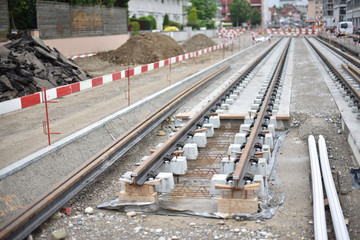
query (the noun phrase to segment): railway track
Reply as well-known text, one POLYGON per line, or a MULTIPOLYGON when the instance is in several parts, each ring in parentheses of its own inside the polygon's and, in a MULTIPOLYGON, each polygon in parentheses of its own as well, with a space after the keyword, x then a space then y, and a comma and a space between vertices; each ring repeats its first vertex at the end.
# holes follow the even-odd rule
MULTIPOLYGON (((90 182, 94 179, 118 159, 128 150, 153 129, 157 126, 181 105, 197 92, 204 88, 209 82, 228 69, 228 67, 224 67, 213 73, 198 83, 178 95, 171 101, 153 114, 141 123, 135 126, 95 156, 87 161, 54 186, 51 191, 45 193, 32 202, 28 207, 17 214, 11 217, 0 226, 0 238, 15 239, 20 239, 24 238, 74 196, 90 182)), ((262 56, 254 61, 249 68, 245 70, 242 77, 246 76, 276 45, 276 43, 272 48, 268 49, 262 56)), ((231 86, 214 101, 215 104, 223 101, 223 96, 231 92, 231 86)), ((143 183, 147 178, 137 178, 140 180, 136 184, 143 183)), ((211 107, 203 111, 208 113, 213 112, 211 107)), ((243 78, 239 78, 233 85, 239 84, 243 78)), ((147 176, 148 173, 144 170, 143 175, 147 176)), ((134 171, 141 175, 138 171, 134 171)))
MULTIPOLYGON (((228 83, 220 87, 218 93, 212 98, 208 100, 206 105, 178 125, 170 138, 155 150, 138 166, 121 179, 125 186, 120 196, 126 202, 149 200, 158 201, 158 195, 164 188, 158 186, 164 178, 159 177, 160 173, 174 169, 169 165, 179 163, 187 154, 186 145, 195 143, 205 135, 206 146, 197 148, 198 153, 195 161, 188 161, 184 173, 171 172, 175 180, 173 189, 166 193, 171 198, 181 199, 186 198, 205 198, 210 199, 219 198, 218 209, 234 213, 239 209, 223 207, 230 201, 239 202, 258 212, 258 200, 266 194, 264 190, 269 172, 260 167, 270 163, 271 152, 274 146, 276 118, 283 118, 278 112, 283 86, 283 73, 292 38, 280 40, 259 57, 251 62, 249 68, 238 70, 228 83), (262 68, 266 68, 266 62, 271 56, 276 64, 265 71, 267 76, 259 88, 260 92, 254 95, 253 103, 246 113, 226 114, 239 103, 235 100, 243 95, 247 85, 252 84, 251 80, 262 68), (222 175, 221 181, 212 183, 213 178, 222 175), (235 141, 236 137, 241 137, 240 143, 235 141)), ((56 185, 52 191, 45 193, 30 204, 27 209, 12 217, 0 226, 0 239, 23 239, 37 227, 59 209, 68 201, 127 152, 134 145, 171 115, 193 96, 205 88, 209 84, 230 68, 226 66, 211 74, 192 87, 175 96, 169 103, 156 111, 149 117, 141 123, 135 126, 85 163, 56 185)), ((351 91, 351 87, 344 82, 343 86, 347 86, 345 93, 349 92, 349 98, 353 103, 353 107, 359 107, 355 93, 351 91)), ((338 72, 334 66, 334 75, 338 72)))
POLYGON ((333 80, 336 84, 342 95, 350 108, 352 108, 352 112, 356 114, 356 118, 360 119, 360 77, 359 73, 360 61, 357 59, 344 53, 323 41, 319 40, 317 42, 312 41, 307 38, 307 41, 323 61, 326 67, 331 74, 333 80), (325 48, 331 51, 325 51, 324 48, 325 48))

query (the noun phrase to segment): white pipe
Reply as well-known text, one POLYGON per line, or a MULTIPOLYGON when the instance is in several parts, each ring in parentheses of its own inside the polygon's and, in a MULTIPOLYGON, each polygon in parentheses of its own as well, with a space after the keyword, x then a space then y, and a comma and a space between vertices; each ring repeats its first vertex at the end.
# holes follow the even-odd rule
POLYGON ((308 138, 309 154, 310 158, 311 172, 312 183, 313 201, 313 206, 314 228, 314 235, 315 239, 322 240, 328 240, 327 233, 325 213, 324 200, 322 184, 320 169, 319 160, 316 147, 316 143, 314 138, 311 134, 308 138))
POLYGON ((327 149, 326 144, 324 137, 320 135, 318 141, 320 158, 321 166, 322 173, 325 187, 331 213, 332 220, 335 231, 336 239, 343 240, 350 239, 346 226, 342 210, 332 176, 331 170, 329 164, 327 149))

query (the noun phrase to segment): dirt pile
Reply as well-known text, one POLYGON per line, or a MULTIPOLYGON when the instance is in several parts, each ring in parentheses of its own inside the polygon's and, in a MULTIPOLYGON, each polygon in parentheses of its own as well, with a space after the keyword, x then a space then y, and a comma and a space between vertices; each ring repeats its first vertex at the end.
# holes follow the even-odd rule
POLYGON ((40 91, 44 86, 48 89, 55 87, 85 80, 91 78, 91 76, 82 70, 73 62, 65 57, 58 51, 56 49, 52 50, 48 47, 38 38, 29 36, 25 36, 24 38, 19 39, 0 47, 0 101, 4 101, 34 93, 40 91))
POLYGON ((175 56, 180 55, 184 53, 181 47, 172 38, 162 34, 156 33, 142 33, 131 38, 124 44, 117 49, 113 51, 99 53, 100 57, 104 60, 114 63, 123 65, 146 64, 169 58, 175 56))
POLYGON ((195 35, 183 43, 182 46, 183 50, 188 53, 188 52, 192 52, 206 48, 216 45, 217 45, 216 43, 205 35, 203 34, 199 34, 195 35))

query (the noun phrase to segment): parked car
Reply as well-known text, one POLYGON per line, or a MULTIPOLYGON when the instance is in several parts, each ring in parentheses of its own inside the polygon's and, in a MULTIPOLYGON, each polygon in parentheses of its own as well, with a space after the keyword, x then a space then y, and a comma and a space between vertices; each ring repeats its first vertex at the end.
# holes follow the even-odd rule
POLYGON ((353 34, 353 26, 352 22, 340 22, 337 27, 337 32, 336 30, 337 36, 339 36, 349 35, 353 34))

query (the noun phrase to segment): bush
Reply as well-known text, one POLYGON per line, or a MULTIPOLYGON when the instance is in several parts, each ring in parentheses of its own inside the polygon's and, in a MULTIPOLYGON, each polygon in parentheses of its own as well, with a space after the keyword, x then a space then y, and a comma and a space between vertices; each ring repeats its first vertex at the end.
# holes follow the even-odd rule
POLYGON ((182 25, 179 23, 169 20, 169 25, 167 26, 174 26, 181 30, 182 30, 182 25))
POLYGON ((175 26, 169 26, 165 28, 164 31, 166 32, 175 31, 179 31, 179 29, 175 26))
POLYGON ((169 26, 169 18, 167 14, 165 14, 163 22, 163 28, 166 28, 164 27, 169 26))
POLYGON ((199 21, 188 21, 187 26, 190 26, 194 29, 198 29, 199 31, 200 27, 202 27, 203 23, 202 25, 201 21, 197 20, 199 21))
POLYGON ((131 25, 132 30, 134 33, 134 35, 136 35, 140 29, 140 26, 138 22, 132 22, 130 23, 131 25))
POLYGON ((135 20, 139 23, 140 27, 140 30, 151 30, 151 20, 150 20, 146 17, 141 17, 138 19, 135 20))
POLYGON ((154 16, 150 15, 147 16, 147 17, 151 22, 151 28, 152 30, 157 29, 157 22, 154 16))

